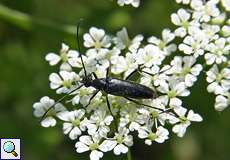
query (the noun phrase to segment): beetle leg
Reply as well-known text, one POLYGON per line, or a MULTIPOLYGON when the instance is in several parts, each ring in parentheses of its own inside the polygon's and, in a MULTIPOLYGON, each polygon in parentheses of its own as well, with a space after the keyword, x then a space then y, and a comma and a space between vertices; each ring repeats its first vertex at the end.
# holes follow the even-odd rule
POLYGON ((139 69, 136 69, 130 73, 125 79, 125 80, 129 80, 133 74, 134 75, 137 71, 138 72, 139 69))
POLYGON ((115 123, 114 123, 116 128, 118 129, 118 125, 116 120, 111 110, 111 108, 108 97, 108 94, 106 94, 106 99, 107 105, 111 114, 113 117, 115 123))
POLYGON ((106 71, 106 78, 110 77, 109 76, 110 66, 110 64, 106 71))
MULTIPOLYGON (((138 67, 128 75, 125 79, 125 80, 129 80, 131 77, 133 75, 138 72, 138 73, 145 72, 141 70, 143 69, 142 65, 138 65, 138 67)), ((146 74, 148 74, 147 72, 146 74)))
POLYGON ((98 78, 95 72, 92 72, 93 75, 95 79, 99 79, 98 78))
POLYGON ((108 108, 112 116, 114 117, 112 112, 111 109, 110 102, 109 104, 108 94, 106 94, 106 100, 108 108))
POLYGON ((90 98, 88 103, 85 107, 85 108, 90 104, 92 100, 97 94, 100 90, 96 90, 90 98))
POLYGON ((126 97, 123 97, 130 101, 139 105, 141 105, 151 108, 158 110, 163 112, 165 110, 155 107, 145 104, 142 103, 130 98, 126 97))
POLYGON ((151 76, 154 76, 154 74, 141 70, 139 72, 147 74, 151 76))

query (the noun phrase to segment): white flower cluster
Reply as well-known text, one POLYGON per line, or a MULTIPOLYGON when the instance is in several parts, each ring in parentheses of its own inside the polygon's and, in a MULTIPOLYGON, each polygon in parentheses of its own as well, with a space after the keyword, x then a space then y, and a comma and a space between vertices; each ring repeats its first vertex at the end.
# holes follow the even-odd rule
MULTIPOLYGON (((149 37, 145 44, 143 35, 137 35, 133 38, 130 38, 125 28, 117 32, 115 36, 108 34, 102 29, 91 27, 88 33, 83 34, 85 53, 81 58, 79 52, 71 49, 63 43, 59 54, 53 53, 48 53, 46 59, 51 66, 60 64, 60 71, 57 73, 51 73, 49 77, 51 89, 64 96, 61 100, 65 98, 65 102, 56 101, 46 96, 41 98, 40 101, 33 105, 35 117, 42 117, 46 112, 46 116, 42 119, 41 124, 44 127, 52 127, 56 125, 57 120, 63 124, 63 132, 68 135, 70 139, 76 141, 75 148, 78 153, 89 151, 91 160, 97 160, 103 157, 104 152, 113 151, 114 155, 126 154, 133 143, 133 132, 137 133, 138 138, 143 139, 146 145, 150 145, 154 142, 161 143, 165 142, 169 137, 170 130, 178 136, 183 137, 188 126, 193 122, 202 122, 202 117, 183 104, 181 98, 185 97, 190 95, 190 88, 194 85, 202 71, 206 72, 208 85, 207 90, 217 95, 216 100, 215 108, 220 111, 229 106, 230 102, 230 64, 229 60, 230 42, 230 20, 227 16, 226 12, 220 10, 218 6, 220 5, 218 0, 210 0, 206 3, 201 0, 176 1, 190 5, 190 9, 179 9, 177 13, 173 13, 171 17, 172 21, 177 27, 174 32, 169 29, 163 29, 161 39, 154 36, 149 37), (83 83, 86 78, 83 64, 88 74, 95 73, 95 78, 106 78, 107 69, 109 69, 109 76, 123 80, 127 79, 143 85, 154 90, 157 96, 153 99, 129 100, 123 97, 108 95, 108 102, 104 91, 98 91, 92 87, 88 87, 83 83), (164 64, 166 58, 172 61, 168 64, 164 64), (173 42, 174 40, 181 43, 178 44, 173 42), (80 63, 82 58, 84 64, 80 63), (208 71, 204 71, 207 67, 208 71), (134 71, 138 71, 133 75, 134 71)), ((229 5, 221 1, 227 12, 229 5)), ((127 3, 136 2, 135 0, 128 0, 127 3)), ((127 2, 124 0, 120 2, 127 2)))
POLYGON ((182 37, 183 43, 179 45, 179 50, 183 52, 188 55, 192 55, 198 60, 205 61, 201 64, 207 69, 206 75, 207 75, 206 79, 209 84, 207 87, 208 92, 216 94, 215 109, 218 111, 222 111, 230 105, 230 60, 229 62, 230 54, 230 19, 229 15, 230 7, 230 0, 210 0, 206 2, 201 0, 175 0, 179 3, 182 3, 190 5, 191 9, 187 10, 181 9, 176 13, 172 14, 171 18, 173 23, 179 27, 175 31, 175 35, 182 37), (223 9, 221 11, 221 4, 223 9))
POLYGON ((128 5, 132 5, 134 7, 139 7, 140 3, 140 0, 117 0, 117 3, 121 6, 128 5))
POLYGON ((120 79, 124 79, 134 71, 136 70, 140 73, 139 78, 136 82, 156 90, 159 94, 158 98, 139 101, 135 103, 122 97, 109 95, 109 102, 111 105, 112 115, 109 111, 105 97, 100 91, 90 102, 90 100, 96 90, 92 87, 82 87, 78 90, 74 91, 81 83, 85 75, 78 51, 72 50, 65 44, 63 44, 59 55, 54 53, 48 53, 46 59, 50 65, 60 64, 60 69, 59 73, 51 73, 49 77, 50 83, 50 88, 56 90, 56 94, 63 94, 67 95, 72 91, 71 96, 64 106, 68 106, 68 110, 60 103, 55 103, 53 99, 46 97, 41 98, 40 102, 34 103, 34 115, 41 118, 50 107, 55 106, 47 112, 46 116, 41 122, 42 127, 51 127, 55 126, 57 119, 63 123, 63 130, 64 134, 68 134, 71 140, 77 140, 75 147, 77 152, 80 153, 87 151, 91 151, 89 159, 96 160, 102 157, 104 152, 113 151, 116 156, 128 152, 128 148, 133 145, 133 141, 132 132, 137 132, 139 138, 144 140, 147 145, 151 145, 153 141, 158 143, 162 143, 169 138, 169 131, 166 127, 169 123, 172 127, 172 131, 182 138, 185 133, 186 129, 193 121, 198 122, 202 121, 201 116, 183 107, 180 97, 184 97, 190 94, 188 87, 191 87, 196 80, 203 67, 199 64, 195 64, 195 58, 192 56, 187 56, 183 58, 178 56, 173 59, 170 65, 163 65, 163 60, 177 49, 176 45, 170 42, 176 37, 169 29, 165 29, 162 33, 162 40, 155 37, 149 37, 147 45, 141 45, 144 38, 140 34, 130 39, 125 28, 117 32, 116 37, 108 36, 103 29, 92 27, 83 37, 84 41, 84 45, 87 49, 85 53, 82 57, 87 72, 94 72, 98 78, 105 78, 107 68, 110 67, 110 75, 120 79), (80 70, 76 73, 74 70, 80 70))

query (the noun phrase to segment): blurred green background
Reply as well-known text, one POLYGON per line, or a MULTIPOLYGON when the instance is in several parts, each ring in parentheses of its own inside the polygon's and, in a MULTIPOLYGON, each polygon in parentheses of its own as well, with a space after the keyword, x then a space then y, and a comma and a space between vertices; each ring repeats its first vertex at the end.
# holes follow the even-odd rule
MULTIPOLYGON (((84 33, 92 26, 103 28, 109 33, 114 34, 124 26, 128 28, 130 37, 142 32, 145 36, 155 35, 160 36, 161 30, 165 28, 173 28, 170 22, 170 14, 180 7, 172 0, 144 0, 139 8, 128 7, 119 7, 114 0, 5 0, 0 0, 0 125, 0 137, 11 138, 22 138, 22 153, 25 160, 46 160, 50 159, 61 160, 68 160, 89 159, 88 154, 76 154, 74 146, 74 142, 62 134, 61 126, 47 129, 40 127, 38 120, 33 115, 32 104, 43 96, 46 95, 56 98, 54 92, 49 89, 48 75, 56 68, 49 67, 48 63, 43 58, 49 51, 58 52, 61 46, 61 42, 65 42, 75 49, 76 45, 75 25, 81 17, 85 19, 82 29, 84 33), (18 13, 26 13, 26 15, 18 13)), ((179 138, 174 135, 164 144, 155 144, 150 147, 145 145, 143 141, 135 139, 135 144, 132 148, 132 153, 133 159, 138 160, 156 159, 165 160, 230 160, 230 109, 226 109, 223 113, 219 114, 213 109, 214 97, 206 92, 206 85, 203 74, 192 90, 192 95, 184 99, 184 104, 202 115, 204 119, 203 123, 198 123, 190 126, 184 138, 179 138)), ((111 153, 105 155, 103 159, 107 160, 112 159, 126 159, 126 156, 115 156, 111 153)))

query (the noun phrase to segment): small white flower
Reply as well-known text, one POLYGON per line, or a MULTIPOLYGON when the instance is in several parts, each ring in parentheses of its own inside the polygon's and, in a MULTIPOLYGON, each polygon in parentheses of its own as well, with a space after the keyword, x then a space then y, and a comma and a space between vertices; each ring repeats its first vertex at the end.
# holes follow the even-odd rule
POLYGON ((96 49, 97 50, 99 50, 103 48, 109 48, 111 46, 110 37, 106 35, 104 30, 103 29, 99 29, 95 27, 91 27, 89 31, 89 33, 84 34, 83 38, 84 40, 84 46, 88 48, 92 48, 92 47, 96 49))
POLYGON ((226 14, 225 12, 222 13, 217 16, 218 17, 212 18, 211 23, 213 24, 220 25, 221 26, 224 22, 225 24, 226 14))
POLYGON ((120 74, 126 70, 127 68, 127 63, 125 57, 121 56, 113 56, 111 60, 111 62, 113 65, 112 69, 111 70, 112 73, 116 74, 120 74))
POLYGON ((115 155, 120 155, 122 153, 124 154, 128 152, 128 147, 132 146, 133 144, 133 139, 132 135, 127 135, 129 134, 129 130, 127 128, 123 127, 119 127, 118 129, 118 133, 115 133, 115 134, 114 138, 109 139, 104 141, 103 142, 100 146, 100 149, 104 152, 105 152, 109 151, 113 149, 115 155))
POLYGON ((188 4, 190 3, 190 0, 176 0, 177 3, 188 4))
POLYGON ((138 7, 140 3, 140 0, 117 0, 117 2, 120 6, 129 5, 130 4, 134 7, 138 7))
POLYGON ((230 89, 230 69, 228 68, 224 68, 219 72, 217 65, 214 65, 207 73, 207 77, 206 79, 208 83, 210 83, 207 88, 208 92, 214 92, 216 94, 223 94, 225 90, 226 91, 230 89))
POLYGON ((168 137, 169 133, 168 130, 164 128, 161 126, 159 126, 156 130, 156 132, 153 132, 152 130, 153 126, 153 122, 150 122, 148 125, 140 127, 138 131, 138 137, 142 139, 145 139, 145 144, 150 145, 152 145, 152 141, 155 141, 159 143, 162 143, 170 137, 168 137))
POLYGON ((209 40, 209 42, 213 40, 217 40, 219 38, 219 34, 218 33, 220 30, 220 26, 218 25, 212 25, 205 23, 203 23, 202 26, 202 32, 206 35, 203 37, 209 40))
POLYGON ((103 152, 99 151, 99 146, 100 148, 99 142, 100 144, 101 137, 97 135, 91 136, 93 137, 84 135, 79 138, 79 142, 76 142, 75 146, 76 150, 78 153, 82 153, 87 151, 91 151, 90 156, 90 160, 98 160, 103 157, 103 152))
MULTIPOLYGON (((133 106, 133 104, 128 104, 130 105, 126 105, 126 106, 121 108, 120 113, 121 118, 120 116, 119 128, 120 127, 128 127, 130 131, 138 130, 139 127, 146 122, 147 117, 149 117, 149 115, 145 113, 141 113, 139 109, 138 111, 136 106, 133 106)), ((148 112, 147 110, 146 112, 148 112)))
POLYGON ((177 96, 181 96, 184 97, 189 95, 190 93, 190 92, 187 88, 184 82, 177 82, 179 81, 171 78, 168 83, 164 83, 160 84, 160 86, 156 89, 160 92, 167 95, 160 96, 160 97, 165 105, 168 105, 168 103, 170 107, 174 107, 181 106, 182 102, 177 96))
POLYGON ((164 29, 162 32, 162 40, 157 38, 153 36, 148 39, 148 42, 151 43, 152 43, 158 46, 163 52, 166 56, 169 55, 176 50, 177 46, 174 44, 169 44, 173 39, 174 41, 175 36, 174 33, 170 33, 172 32, 168 29, 164 29))
POLYGON ((193 35, 189 36, 186 36, 183 41, 184 42, 179 45, 179 50, 184 52, 186 54, 191 55, 191 54, 197 57, 204 54, 204 49, 208 43, 210 41, 206 37, 205 33, 196 27, 190 27, 189 32, 193 35))
POLYGON ((200 115, 193 112, 193 110, 189 110, 188 114, 187 115, 186 117, 185 115, 187 111, 188 110, 182 107, 179 107, 173 110, 177 113, 178 117, 179 115, 180 122, 175 125, 174 126, 172 129, 173 132, 177 134, 177 136, 182 137, 183 137, 185 133, 187 128, 191 123, 191 121, 196 122, 201 122, 203 120, 201 116, 200 115))
POLYGON ((124 77, 126 77, 128 75, 138 67, 138 64, 136 62, 136 57, 137 55, 133 53, 132 54, 128 52, 127 54, 126 52, 126 57, 120 56, 114 56, 111 58, 111 62, 113 65, 111 71, 112 73, 117 74, 122 74, 120 73, 124 72, 124 77))
POLYGON ((58 94, 64 93, 68 93, 69 92, 72 87, 73 89, 74 83, 74 82, 79 81, 79 76, 74 72, 61 71, 58 73, 62 76, 61 77, 56 73, 54 73, 50 74, 49 78, 50 82, 50 88, 53 89, 57 89, 56 92, 58 94))
POLYGON ((186 56, 182 58, 183 57, 177 56, 175 57, 174 58, 172 62, 171 60, 172 70, 174 75, 184 81, 186 86, 191 87, 197 79, 197 77, 200 73, 202 69, 203 68, 201 64, 195 64, 196 60, 196 58, 192 56, 186 56))
POLYGON ((221 0, 223 6, 225 7, 226 11, 230 11, 230 1, 228 0, 221 0))
POLYGON ((108 132, 110 131, 109 125, 111 124, 113 120, 113 116, 109 115, 107 111, 102 108, 103 109, 98 109, 94 111, 94 114, 90 116, 90 119, 84 122, 84 124, 87 128, 88 130, 88 134, 90 135, 94 135, 96 133, 102 137, 106 137, 108 132))
POLYGON ((191 17, 190 13, 189 13, 184 9, 179 9, 177 13, 178 14, 174 13, 171 15, 171 19, 172 23, 176 25, 177 26, 178 26, 180 27, 175 30, 175 35, 177 36, 184 37, 186 34, 189 28, 189 27, 193 25, 192 22, 189 22, 190 17, 191 17))
POLYGON ((150 67, 154 65, 161 65, 162 62, 165 57, 158 47, 154 45, 150 44, 147 45, 143 48, 139 49, 137 54, 139 55, 136 58, 138 64, 142 64, 147 67, 150 67))
POLYGON ((144 73, 142 78, 141 76, 141 80, 140 83, 148 86, 159 86, 160 84, 167 83, 165 82, 169 79, 168 72, 171 67, 171 66, 168 65, 164 66, 160 69, 160 67, 155 65, 150 68, 144 68, 143 71, 147 72, 153 75, 145 74, 144 73))
POLYGON ((222 27, 222 31, 225 37, 229 37, 230 35, 230 25, 225 25, 222 27))
POLYGON ((227 61, 227 57, 226 57, 230 52, 230 45, 226 43, 226 39, 224 38, 221 38, 217 39, 214 43, 210 43, 206 48, 209 52, 205 54, 206 63, 209 65, 214 64, 212 63, 222 64, 220 63, 225 62, 227 61))
POLYGON ((55 104, 55 102, 54 100, 49 98, 50 97, 45 96, 40 99, 40 102, 37 102, 33 104, 34 112, 34 116, 38 117, 42 117, 49 108, 50 110, 47 112, 47 113, 45 118, 41 121, 41 125, 44 127, 52 127, 56 125, 56 119, 54 117, 63 112, 67 110, 66 109, 62 104, 58 103, 52 108, 51 109, 50 108, 51 107, 55 104))
POLYGON ((194 9, 193 16, 193 18, 197 19, 198 21, 198 19, 202 22, 209 22, 212 17, 217 17, 220 13, 220 12, 217 6, 216 6, 219 0, 210 0, 205 3, 204 4, 202 0, 192 0, 191 3, 191 8, 194 9))
POLYGON ((226 92, 222 95, 218 95, 215 100, 215 109, 218 111, 222 111, 230 105, 230 93, 228 92, 226 92))
POLYGON ((77 59, 78 59, 79 54, 78 52, 74 50, 70 50, 69 47, 70 46, 65 45, 67 44, 62 43, 62 47, 60 51, 60 55, 58 55, 54 53, 48 53, 45 58, 48 62, 49 60, 49 64, 52 66, 58 64, 61 60, 62 62, 62 63, 60 67, 61 70, 71 71, 72 70, 71 66, 74 67, 78 67, 77 59))
POLYGON ((128 48, 130 52, 135 53, 138 49, 144 37, 142 35, 138 35, 136 36, 132 39, 129 38, 128 33, 126 28, 122 28, 122 30, 118 31, 115 38, 114 39, 114 43, 115 43, 117 48, 121 50, 126 49, 124 48, 128 48))
POLYGON ((63 123, 63 130, 64 134, 69 134, 70 139, 74 140, 78 138, 78 136, 82 134, 82 131, 86 130, 84 129, 86 128, 82 127, 82 119, 83 119, 85 114, 85 110, 81 109, 77 110, 69 112, 63 112, 58 115, 58 118, 66 122, 63 123))

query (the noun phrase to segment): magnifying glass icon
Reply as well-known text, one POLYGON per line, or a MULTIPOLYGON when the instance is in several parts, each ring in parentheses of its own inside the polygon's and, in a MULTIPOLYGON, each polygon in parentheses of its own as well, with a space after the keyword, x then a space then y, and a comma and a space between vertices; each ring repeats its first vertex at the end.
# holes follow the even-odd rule
POLYGON ((15 150, 15 146, 13 142, 12 141, 8 141, 3 144, 3 149, 5 152, 13 154, 16 158, 18 155, 15 150))

